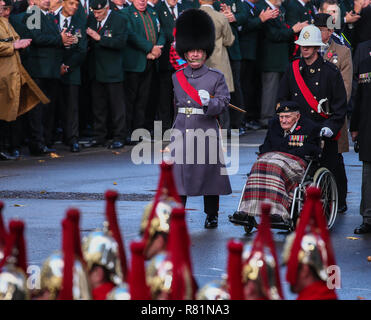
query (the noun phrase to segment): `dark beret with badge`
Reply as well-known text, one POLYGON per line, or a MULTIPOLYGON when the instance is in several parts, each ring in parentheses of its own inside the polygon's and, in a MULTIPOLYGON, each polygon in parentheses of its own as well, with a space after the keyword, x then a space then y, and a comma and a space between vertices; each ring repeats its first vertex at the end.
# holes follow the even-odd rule
POLYGON ((3 7, 4 5, 4 7, 8 7, 13 5, 12 0, 2 0, 4 3, 3 7))
POLYGON ((98 10, 102 9, 108 5, 108 0, 91 0, 90 7, 94 10, 98 10))
POLYGON ((179 17, 176 21, 176 50, 181 58, 185 59, 184 54, 189 51, 194 50, 205 50, 208 59, 213 52, 215 45, 215 29, 214 24, 210 16, 205 12, 199 9, 186 9, 179 17))
POLYGON ((314 18, 314 25, 317 27, 326 27, 330 29, 333 29, 333 21, 330 19, 332 18, 330 14, 322 13, 318 13, 320 14, 316 14, 314 18), (329 28, 330 27, 332 28, 329 28))
POLYGON ((284 112, 300 112, 300 107, 298 103, 293 101, 282 101, 284 102, 279 102, 276 107, 276 113, 278 114, 284 112))

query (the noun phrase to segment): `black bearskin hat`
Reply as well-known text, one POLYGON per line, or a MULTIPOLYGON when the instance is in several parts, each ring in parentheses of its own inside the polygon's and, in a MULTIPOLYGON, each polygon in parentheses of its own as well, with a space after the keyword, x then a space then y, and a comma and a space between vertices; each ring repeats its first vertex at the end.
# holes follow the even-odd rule
POLYGON ((185 59, 184 54, 189 51, 192 50, 200 49, 205 51, 208 59, 210 57, 214 49, 215 43, 215 31, 214 24, 210 16, 205 12, 199 9, 188 9, 180 15, 176 22, 176 50, 180 57, 185 59))

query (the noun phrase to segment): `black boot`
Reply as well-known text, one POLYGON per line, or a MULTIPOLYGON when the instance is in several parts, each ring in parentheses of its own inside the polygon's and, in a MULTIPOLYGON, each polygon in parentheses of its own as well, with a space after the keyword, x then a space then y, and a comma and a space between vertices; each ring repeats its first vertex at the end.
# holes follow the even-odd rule
POLYGON ((208 214, 205 220, 204 228, 209 229, 217 228, 218 226, 218 215, 212 215, 208 214))

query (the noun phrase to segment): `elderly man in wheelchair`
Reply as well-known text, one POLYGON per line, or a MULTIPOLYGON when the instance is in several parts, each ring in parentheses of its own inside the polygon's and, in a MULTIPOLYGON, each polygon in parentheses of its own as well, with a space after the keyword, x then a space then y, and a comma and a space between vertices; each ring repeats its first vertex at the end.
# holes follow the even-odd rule
MULTIPOLYGON (((296 205, 296 210, 300 211, 305 195, 305 189, 308 185, 313 183, 320 187, 327 183, 326 192, 332 193, 336 185, 330 172, 324 168, 320 168, 319 160, 321 151, 320 127, 310 120, 300 115, 300 107, 296 102, 286 101, 278 104, 276 110, 277 116, 270 121, 267 134, 264 142, 259 148, 259 155, 251 170, 241 195, 240 202, 237 211, 228 218, 232 223, 243 225, 247 233, 257 226, 256 219, 260 215, 262 202, 270 202, 272 206, 271 213, 272 227, 291 230, 295 227, 296 219, 293 206, 296 205)), ((324 197, 329 197, 325 193, 324 197)))

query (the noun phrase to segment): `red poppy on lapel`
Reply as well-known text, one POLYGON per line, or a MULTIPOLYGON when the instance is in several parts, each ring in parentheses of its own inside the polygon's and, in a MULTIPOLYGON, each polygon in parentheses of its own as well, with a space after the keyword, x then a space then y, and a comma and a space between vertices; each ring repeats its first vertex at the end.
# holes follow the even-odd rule
POLYGON ((301 126, 297 126, 295 130, 297 131, 301 129, 301 126))

